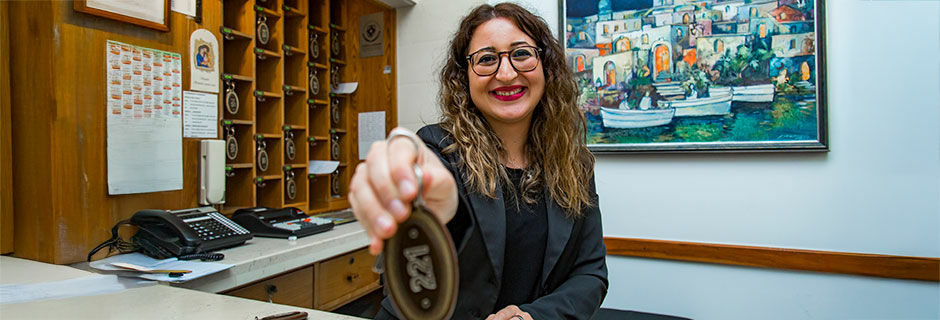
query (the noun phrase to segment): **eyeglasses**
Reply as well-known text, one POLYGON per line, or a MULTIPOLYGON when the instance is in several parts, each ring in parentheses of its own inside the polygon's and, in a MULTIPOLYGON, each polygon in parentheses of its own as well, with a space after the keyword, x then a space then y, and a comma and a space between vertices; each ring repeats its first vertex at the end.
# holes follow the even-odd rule
POLYGON ((518 72, 526 72, 534 70, 538 66, 539 60, 539 54, 542 50, 533 46, 521 46, 508 51, 497 51, 490 49, 482 49, 468 55, 467 59, 473 72, 479 76, 489 76, 495 74, 499 69, 502 61, 501 56, 506 53, 509 57, 510 65, 518 72))

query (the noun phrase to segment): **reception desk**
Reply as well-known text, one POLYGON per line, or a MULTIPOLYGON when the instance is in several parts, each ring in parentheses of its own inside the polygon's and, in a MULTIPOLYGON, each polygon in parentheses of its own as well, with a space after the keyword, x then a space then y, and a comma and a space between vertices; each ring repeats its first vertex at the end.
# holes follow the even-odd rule
MULTIPOLYGON (((368 237, 358 221, 336 226, 332 230, 294 240, 255 237, 243 245, 219 251, 226 257, 218 263, 232 264, 232 268, 210 275, 182 283, 168 283, 169 286, 211 293, 216 293, 262 301, 328 311, 333 310, 380 288, 379 276, 371 271, 376 258, 367 252, 368 237)), ((85 263, 71 265, 79 269, 96 272, 85 263)))

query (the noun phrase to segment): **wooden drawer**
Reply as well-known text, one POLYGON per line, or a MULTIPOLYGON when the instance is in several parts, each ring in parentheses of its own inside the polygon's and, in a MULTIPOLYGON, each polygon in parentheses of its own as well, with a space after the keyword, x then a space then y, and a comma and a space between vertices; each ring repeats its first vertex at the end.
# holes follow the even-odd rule
POLYGON ((313 283, 314 268, 312 265, 298 270, 282 274, 278 276, 263 280, 257 283, 224 293, 227 295, 274 303, 290 305, 307 308, 313 308, 313 283))
POLYGON ((379 288, 379 275, 372 271, 372 267, 375 263, 376 257, 369 254, 368 249, 366 248, 322 261, 316 265, 315 278, 317 285, 315 289, 315 309, 330 311, 379 288))

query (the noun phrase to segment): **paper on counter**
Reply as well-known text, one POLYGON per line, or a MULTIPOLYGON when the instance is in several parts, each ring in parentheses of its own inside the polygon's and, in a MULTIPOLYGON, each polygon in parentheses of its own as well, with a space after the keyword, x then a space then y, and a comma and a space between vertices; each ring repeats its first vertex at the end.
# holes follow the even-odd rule
POLYGON ((196 260, 190 261, 183 261, 173 258, 160 260, 154 259, 143 254, 135 252, 135 253, 115 255, 107 258, 89 263, 89 266, 95 269, 105 271, 115 271, 117 275, 126 276, 132 276, 145 279, 177 283, 181 283, 221 271, 228 269, 235 265, 212 262, 204 262, 196 260), (169 274, 144 273, 120 268, 110 264, 116 262, 129 263, 148 268, 157 269, 190 270, 193 271, 180 277, 169 277, 169 274))
POLYGON ((356 91, 356 90, 358 86, 358 82, 352 82, 348 83, 342 83, 338 84, 337 89, 333 90, 333 93, 340 94, 350 94, 356 91))
POLYGON ((329 174, 333 172, 338 168, 339 163, 340 162, 336 161, 310 160, 308 167, 308 174, 329 174))

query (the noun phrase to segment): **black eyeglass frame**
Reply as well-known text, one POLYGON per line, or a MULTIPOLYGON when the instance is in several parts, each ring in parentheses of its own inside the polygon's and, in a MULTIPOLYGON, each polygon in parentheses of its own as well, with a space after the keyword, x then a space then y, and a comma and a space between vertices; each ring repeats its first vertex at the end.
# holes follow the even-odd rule
POLYGON ((509 57, 509 63, 514 70, 518 72, 528 72, 533 70, 538 67, 538 63, 529 70, 520 70, 515 66, 509 53, 522 48, 530 48, 535 49, 536 57, 541 63, 542 49, 538 47, 529 45, 524 45, 505 51, 497 51, 487 48, 480 49, 466 56, 469 69, 479 76, 490 76, 498 72, 502 61, 502 55, 505 54, 509 57), (476 54, 485 51, 497 53, 498 61, 495 70, 491 73, 483 75, 477 72, 474 68, 474 64, 471 58, 476 54))

